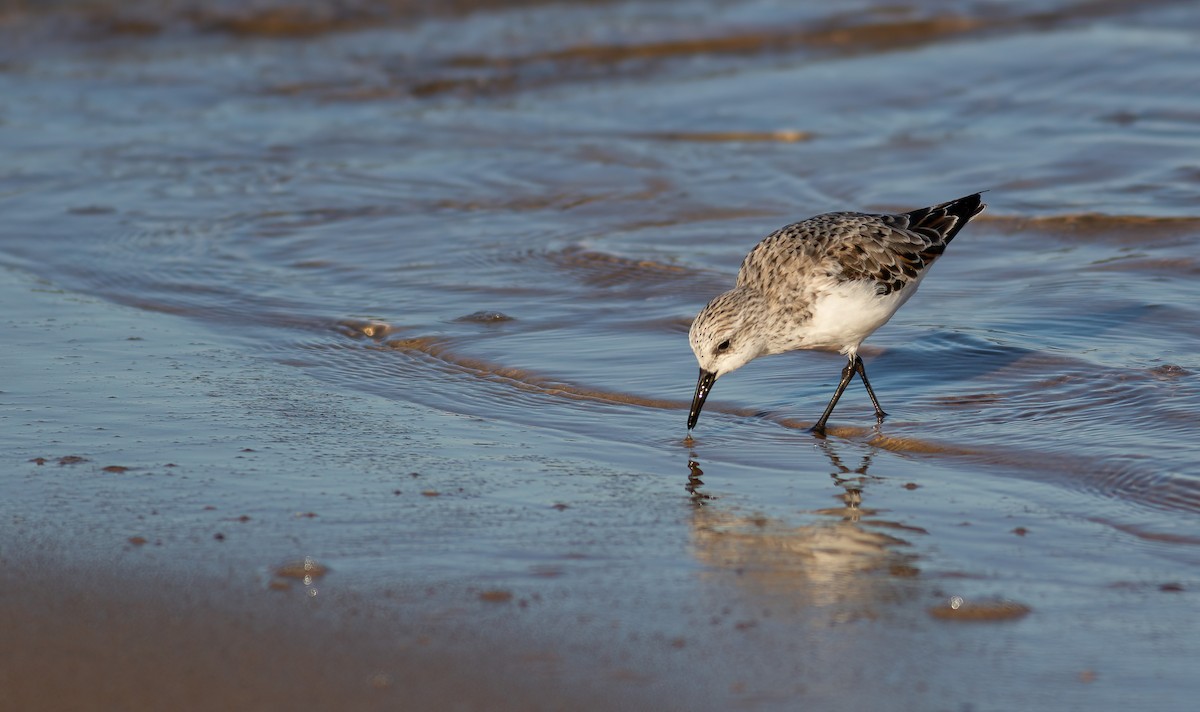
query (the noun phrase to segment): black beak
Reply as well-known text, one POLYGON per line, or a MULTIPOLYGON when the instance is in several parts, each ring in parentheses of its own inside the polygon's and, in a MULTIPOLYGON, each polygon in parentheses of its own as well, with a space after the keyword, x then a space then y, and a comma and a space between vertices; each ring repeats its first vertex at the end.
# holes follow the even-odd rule
POLYGON ((716 373, 706 371, 701 368, 699 372, 699 376, 695 392, 689 413, 687 426, 690 432, 695 426, 705 401, 717 377, 716 373))

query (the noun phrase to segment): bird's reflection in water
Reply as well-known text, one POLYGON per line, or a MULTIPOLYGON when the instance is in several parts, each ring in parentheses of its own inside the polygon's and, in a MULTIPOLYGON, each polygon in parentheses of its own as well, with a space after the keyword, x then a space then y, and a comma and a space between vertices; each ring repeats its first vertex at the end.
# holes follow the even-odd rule
POLYGON ((863 506, 866 485, 882 479, 868 474, 873 451, 858 456, 857 467, 851 470, 828 442, 820 444, 834 469, 829 473, 840 491, 834 496, 839 505, 798 514, 796 523, 757 514, 747 514, 719 505, 716 496, 703 491, 702 470, 694 452, 690 457, 687 489, 694 503, 691 536, 694 554, 711 576, 725 577, 758 596, 785 599, 794 606, 827 608, 832 619, 841 621, 876 617, 879 605, 914 595, 917 556, 909 550, 910 543, 892 532, 923 533, 920 529, 888 521, 875 510, 863 506))
POLYGON ((838 496, 844 503, 844 507, 815 510, 819 514, 827 514, 833 516, 842 516, 845 520, 859 521, 863 515, 872 516, 877 513, 873 510, 864 510, 862 506, 864 489, 868 482, 883 479, 867 473, 876 449, 870 448, 861 455, 858 467, 853 470, 845 465, 832 444, 823 440, 818 442, 818 446, 829 459, 834 468, 830 475, 833 480, 845 493, 838 496))
POLYGON ((714 498, 712 495, 708 494, 702 490, 704 483, 701 477, 703 473, 699 466, 699 463, 690 458, 688 462, 689 472, 688 479, 685 489, 691 497, 694 504, 699 505, 704 505, 714 498))

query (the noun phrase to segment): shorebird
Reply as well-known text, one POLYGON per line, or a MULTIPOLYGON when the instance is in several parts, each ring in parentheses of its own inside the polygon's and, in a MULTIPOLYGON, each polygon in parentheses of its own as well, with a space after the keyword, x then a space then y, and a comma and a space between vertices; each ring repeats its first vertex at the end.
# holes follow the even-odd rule
POLYGON ((849 358, 835 392, 811 432, 824 437, 827 420, 856 372, 860 376, 880 422, 886 416, 870 384, 863 361, 857 353, 862 342, 885 323, 913 295, 934 262, 963 227, 986 207, 977 193, 945 203, 900 214, 826 213, 781 228, 764 238, 742 261, 735 287, 710 301, 692 322, 688 341, 701 367, 687 423, 689 432, 694 428, 708 394, 717 379, 758 357, 800 349, 838 351, 849 358))

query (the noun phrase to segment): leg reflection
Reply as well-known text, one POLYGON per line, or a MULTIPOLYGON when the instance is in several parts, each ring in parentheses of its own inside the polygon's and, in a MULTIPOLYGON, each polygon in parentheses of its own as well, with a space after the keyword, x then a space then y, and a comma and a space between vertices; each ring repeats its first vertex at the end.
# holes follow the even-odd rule
POLYGON ((820 510, 822 514, 840 514, 847 520, 858 521, 862 516, 873 512, 863 510, 861 506, 864 498, 864 488, 867 482, 883 479, 867 473, 876 450, 870 449, 863 453, 857 467, 853 469, 846 465, 838 454, 834 445, 827 440, 822 440, 818 444, 834 468, 829 474, 836 484, 845 491, 837 497, 843 502, 840 513, 835 509, 820 510))

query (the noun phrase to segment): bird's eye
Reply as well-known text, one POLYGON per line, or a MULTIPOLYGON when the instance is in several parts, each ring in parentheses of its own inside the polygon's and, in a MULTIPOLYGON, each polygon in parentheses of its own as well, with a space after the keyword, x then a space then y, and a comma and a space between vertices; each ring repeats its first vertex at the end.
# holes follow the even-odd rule
POLYGON ((716 348, 716 353, 721 353, 727 351, 731 345, 729 340, 725 340, 719 344, 716 348))

